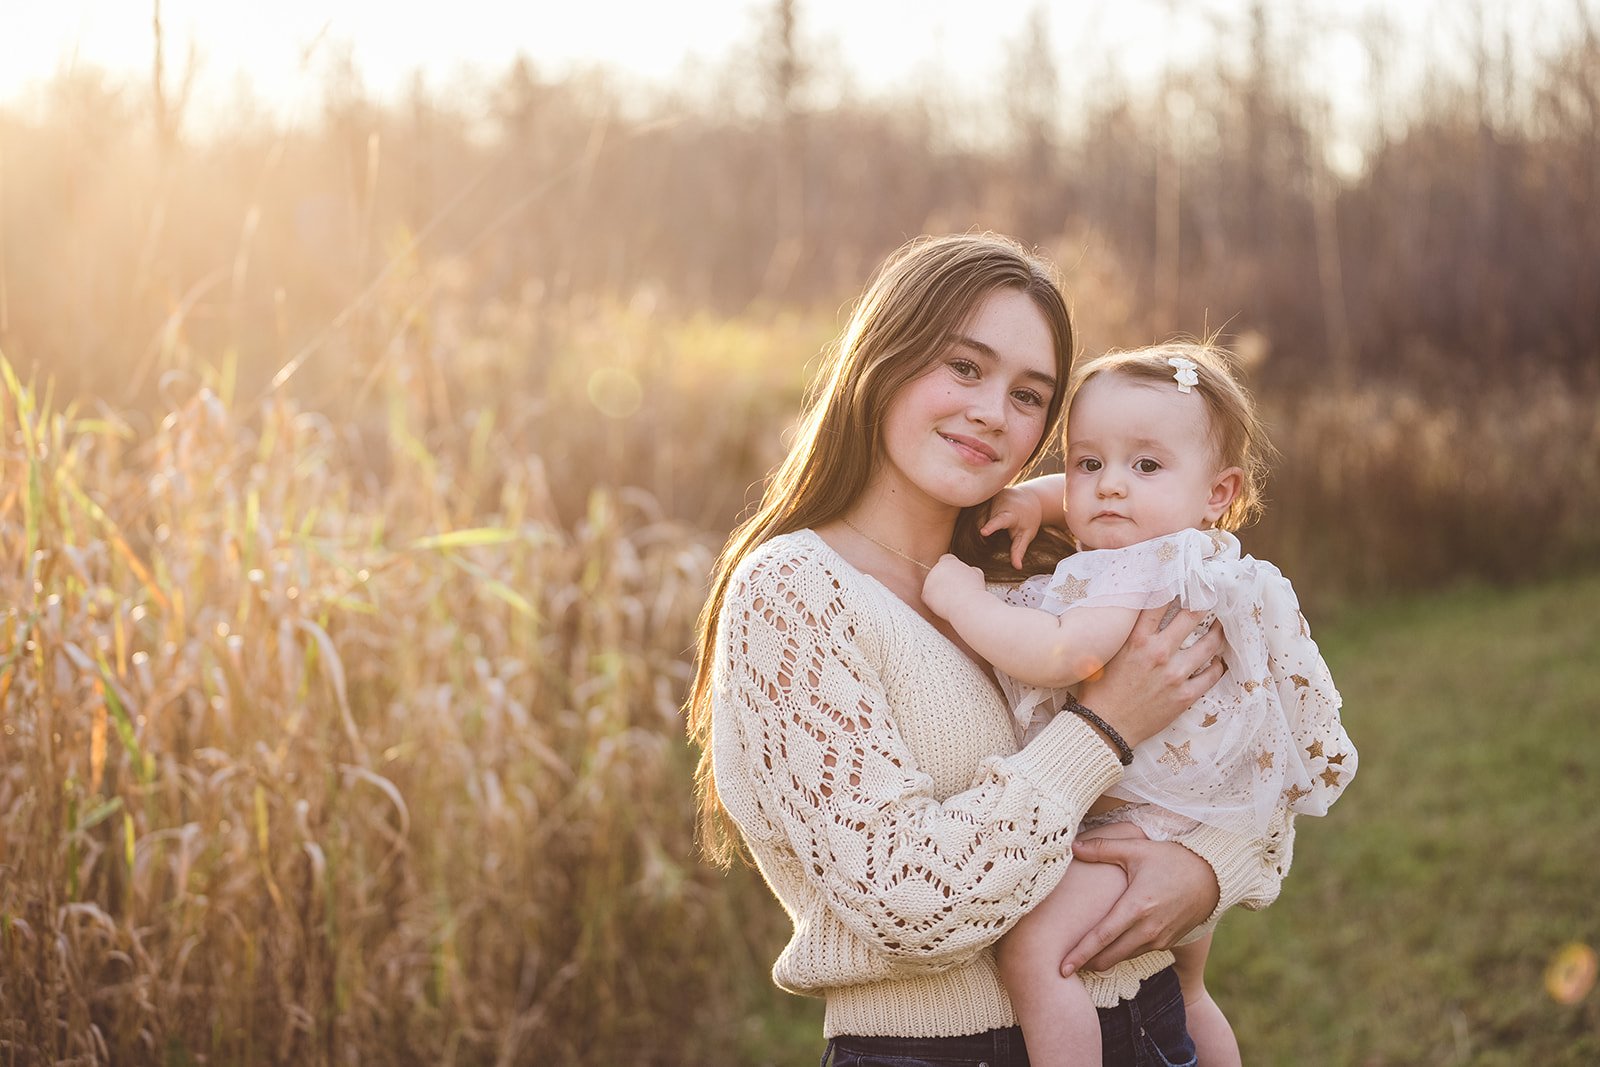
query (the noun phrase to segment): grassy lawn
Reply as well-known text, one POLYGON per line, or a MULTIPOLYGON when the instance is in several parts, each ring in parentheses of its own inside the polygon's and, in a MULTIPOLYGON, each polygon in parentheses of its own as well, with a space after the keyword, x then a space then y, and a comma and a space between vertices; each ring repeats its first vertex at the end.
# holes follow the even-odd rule
MULTIPOLYGON (((1600 776, 1596 721, 1600 705, 1600 576, 1510 591, 1466 590, 1353 612, 1318 628, 1317 635, 1344 697, 1346 724, 1362 755, 1358 780, 1327 818, 1300 821, 1295 864, 1278 903, 1262 913, 1236 912, 1225 921, 1214 950, 1209 984, 1233 1020, 1251 1065, 1576 1064, 1600 1062, 1600 990, 1573 1005, 1558 1004, 1544 991, 1544 969, 1562 945, 1576 941, 1600 948, 1600 776)), ((820 1004, 774 993, 748 1031, 749 1063, 813 1063, 820 1051, 820 1004)))
POLYGON ((1238 913, 1226 920, 1213 961, 1216 993, 1235 1021, 1250 1064, 1584 1064, 1600 1061, 1600 992, 1572 1005, 1557 1004, 1543 989, 1543 970, 1562 944, 1576 941, 1600 948, 1600 779, 1595 742, 1600 698, 1600 582, 1600 576, 1512 591, 1469 590, 1350 615, 1318 634, 1345 699, 1344 719, 1363 757, 1355 785, 1326 819, 1300 821, 1295 866, 1277 905, 1259 914, 1238 913))

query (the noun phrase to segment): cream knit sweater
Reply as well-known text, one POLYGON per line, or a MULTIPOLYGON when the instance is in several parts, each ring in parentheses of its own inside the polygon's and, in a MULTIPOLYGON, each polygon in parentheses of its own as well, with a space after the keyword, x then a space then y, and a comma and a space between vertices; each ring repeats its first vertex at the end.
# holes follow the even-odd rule
MULTIPOLYGON (((1091 801, 1120 777, 1120 766, 1108 746, 1076 716, 1059 716, 1022 751, 1017 750, 1006 703, 990 678, 907 604, 837 555, 818 535, 808 530, 773 538, 752 552, 733 575, 719 622, 713 685, 713 750, 717 788, 774 893, 791 916, 795 933, 773 967, 774 981, 788 991, 826 997, 825 1035, 957 1036, 1016 1023, 996 971, 990 946, 1057 884, 1069 860, 1073 832, 1091 801)), ((1202 828, 1182 842, 1210 862, 1222 892, 1216 916, 1235 903, 1258 908, 1274 899, 1290 858, 1293 827, 1285 818, 1256 840, 1202 828)), ((1172 961, 1168 952, 1153 952, 1084 978, 1096 1004, 1111 1006, 1172 961)))

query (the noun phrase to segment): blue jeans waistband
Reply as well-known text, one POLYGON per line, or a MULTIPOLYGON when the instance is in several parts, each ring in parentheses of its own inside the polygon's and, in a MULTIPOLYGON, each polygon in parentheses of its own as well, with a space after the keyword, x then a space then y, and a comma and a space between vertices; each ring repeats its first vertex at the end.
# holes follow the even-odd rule
MULTIPOLYGON (((1174 969, 1170 967, 1143 981, 1135 997, 1108 1009, 1099 1009, 1104 1063, 1132 1065, 1193 1063, 1193 1054, 1184 1023, 1182 992, 1174 969)), ((820 1067, 852 1067, 856 1064, 890 1062, 908 1067, 919 1067, 923 1063, 945 1067, 967 1064, 991 1067, 1029 1067, 1029 1059, 1020 1027, 1014 1026, 971 1035, 925 1038, 838 1036, 827 1044, 820 1067)))

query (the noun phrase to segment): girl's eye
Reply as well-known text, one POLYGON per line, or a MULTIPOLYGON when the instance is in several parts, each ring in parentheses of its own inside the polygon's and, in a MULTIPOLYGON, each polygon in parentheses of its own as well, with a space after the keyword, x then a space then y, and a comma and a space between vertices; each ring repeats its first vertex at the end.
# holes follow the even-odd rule
POLYGON ((1160 464, 1152 459, 1147 458, 1136 461, 1135 465, 1135 469, 1141 473, 1146 474, 1152 474, 1156 472, 1160 469, 1160 464))
POLYGON ((1045 403, 1044 399, 1037 391, 1030 389, 1019 389, 1012 393, 1013 398, 1023 405, 1031 407, 1042 407, 1045 403))
POLYGON ((975 363, 967 359, 957 358, 950 361, 949 365, 958 376, 965 378, 976 378, 979 373, 979 369, 975 363))

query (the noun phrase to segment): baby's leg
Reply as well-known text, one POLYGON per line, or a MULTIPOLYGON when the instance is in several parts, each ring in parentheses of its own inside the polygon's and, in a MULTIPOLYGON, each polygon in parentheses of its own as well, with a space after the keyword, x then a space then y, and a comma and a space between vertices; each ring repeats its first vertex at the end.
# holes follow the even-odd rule
POLYGON ((1241 1055, 1235 1036, 1226 1017, 1205 988, 1203 980, 1204 967, 1213 936, 1208 934, 1203 938, 1174 948, 1175 966, 1183 992, 1188 1029, 1196 1047, 1200 1067, 1241 1067, 1241 1055))
MULTIPOLYGON (((1099 1017, 1078 974, 1064 979, 1060 972, 1062 957, 1107 913, 1126 889, 1126 875, 1116 865, 1072 862, 1055 889, 1004 936, 996 948, 1000 975, 1022 1026, 1030 1063, 1040 1067, 1067 1067, 1071 1065, 1098 1065, 1101 1061, 1099 1017)), ((1139 833, 1133 827, 1106 827, 1096 833, 1139 833)))

